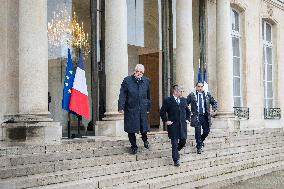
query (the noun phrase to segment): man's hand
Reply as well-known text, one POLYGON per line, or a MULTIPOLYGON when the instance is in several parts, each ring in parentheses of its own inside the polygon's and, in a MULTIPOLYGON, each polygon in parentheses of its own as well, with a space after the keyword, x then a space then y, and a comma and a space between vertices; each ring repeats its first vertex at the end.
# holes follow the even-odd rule
POLYGON ((119 113, 124 113, 124 111, 123 110, 119 110, 119 113))
POLYGON ((168 121, 167 120, 166 125, 172 125, 174 123, 172 121, 168 121))
POLYGON ((217 112, 212 110, 210 112, 211 117, 215 118, 214 117, 216 116, 217 112))

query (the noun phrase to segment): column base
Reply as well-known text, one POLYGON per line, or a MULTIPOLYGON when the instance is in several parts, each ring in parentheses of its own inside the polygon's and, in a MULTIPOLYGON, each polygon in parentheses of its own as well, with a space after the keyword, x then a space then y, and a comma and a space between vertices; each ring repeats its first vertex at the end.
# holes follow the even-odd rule
POLYGON ((5 122, 1 124, 0 131, 1 129, 0 136, 0 140, 11 142, 42 142, 59 141, 62 136, 62 128, 59 122, 55 122, 47 116, 51 113, 47 112, 39 114, 28 114, 6 115, 4 116, 5 122))
POLYGON ((16 122, 14 123, 3 123, 1 127, 0 137, 0 141, 1 140, 9 142, 45 142, 58 141, 61 139, 62 135, 62 129, 59 122, 16 122))
POLYGON ((24 114, 8 115, 4 115, 4 122, 9 123, 26 122, 51 122, 54 120, 48 117, 51 114, 48 112, 44 112, 46 113, 34 114, 24 114))
POLYGON ((240 121, 236 119, 233 113, 231 112, 218 112, 218 113, 215 118, 212 119, 212 129, 218 129, 231 130, 240 129, 240 121))
POLYGON ((103 121, 98 121, 96 122, 95 133, 98 136, 107 136, 114 137, 127 136, 127 134, 124 130, 124 119, 123 114, 121 114, 117 112, 109 112, 104 114, 107 116, 104 119, 103 117, 103 121))

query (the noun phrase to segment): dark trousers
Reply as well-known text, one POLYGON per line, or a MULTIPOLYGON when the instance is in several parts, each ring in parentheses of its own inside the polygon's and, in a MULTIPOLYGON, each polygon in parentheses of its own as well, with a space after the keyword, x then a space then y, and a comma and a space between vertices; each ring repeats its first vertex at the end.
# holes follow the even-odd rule
POLYGON ((185 145, 186 143, 186 139, 171 139, 172 149, 172 157, 173 161, 178 161, 180 157, 179 152, 185 145))
POLYGON ((199 122, 198 126, 195 127, 195 131, 196 147, 197 149, 201 149, 203 141, 205 140, 208 135, 210 131, 209 123, 208 122, 208 118, 206 114, 202 115, 199 115, 199 122), (203 131, 202 135, 201 133, 201 128, 203 131))
MULTIPOLYGON (((128 137, 131 145, 131 148, 138 148, 137 144, 136 143, 136 137, 135 133, 128 133, 128 137)), ((143 133, 141 128, 140 131, 140 132, 142 136, 141 139, 142 137, 143 142, 147 141, 148 137, 147 139, 147 132, 143 133)))

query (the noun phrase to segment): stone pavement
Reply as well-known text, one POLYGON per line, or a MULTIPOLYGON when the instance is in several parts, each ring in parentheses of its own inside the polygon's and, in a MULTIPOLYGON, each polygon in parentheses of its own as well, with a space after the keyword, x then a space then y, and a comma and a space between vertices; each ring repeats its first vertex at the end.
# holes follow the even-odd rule
POLYGON ((223 189, 284 189, 284 170, 280 171, 278 171, 268 174, 258 177, 254 178, 244 181, 222 188, 223 189))

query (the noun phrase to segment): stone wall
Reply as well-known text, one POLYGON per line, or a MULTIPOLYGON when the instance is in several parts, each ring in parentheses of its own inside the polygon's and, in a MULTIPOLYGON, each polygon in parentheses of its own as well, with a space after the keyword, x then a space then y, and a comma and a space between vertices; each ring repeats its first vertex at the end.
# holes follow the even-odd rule
MULTIPOLYGON (((253 1, 237 0, 231 0, 231 6, 240 12, 241 20, 241 30, 242 71, 242 84, 243 106, 250 108, 250 118, 246 121, 240 121, 240 128, 283 127, 283 119, 279 120, 264 120, 264 108, 263 65, 262 31, 261 27, 262 19, 268 20, 273 26, 273 46, 274 53, 273 57, 274 65, 274 89, 275 107, 280 107, 283 113, 284 104, 281 95, 284 91, 281 83, 283 83, 284 79, 282 72, 284 71, 283 51, 284 47, 284 41, 283 36, 284 26, 284 5, 275 4, 271 1, 251 0, 253 1)), ((209 88, 212 94, 216 96, 218 88, 217 83, 217 78, 218 70, 216 70, 216 45, 216 0, 207 0, 207 24, 208 28, 207 37, 207 43, 209 79, 209 88)), ((216 99, 220 101, 221 99, 216 99)))

